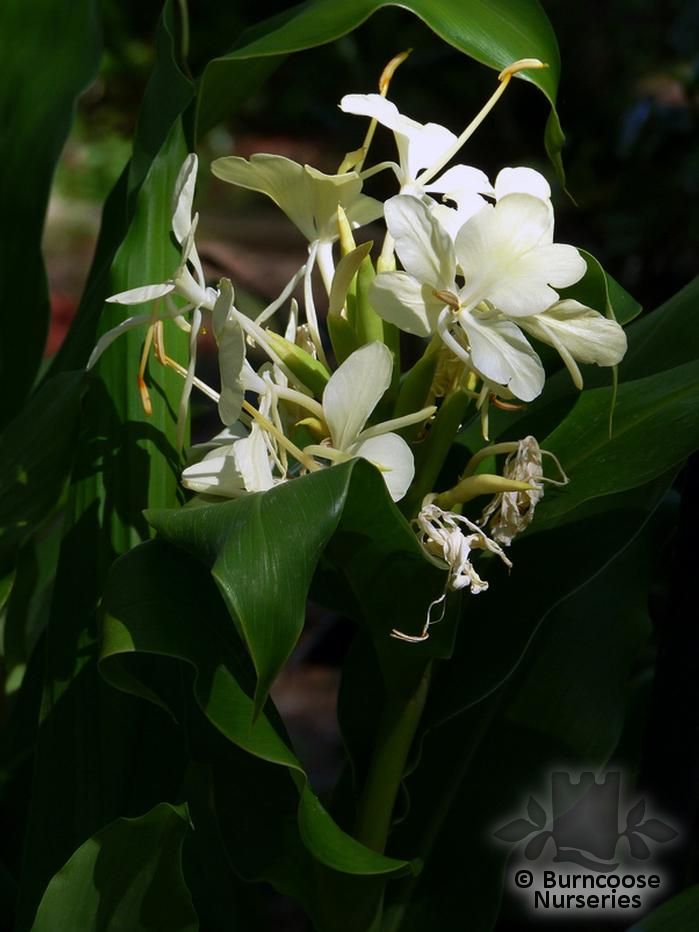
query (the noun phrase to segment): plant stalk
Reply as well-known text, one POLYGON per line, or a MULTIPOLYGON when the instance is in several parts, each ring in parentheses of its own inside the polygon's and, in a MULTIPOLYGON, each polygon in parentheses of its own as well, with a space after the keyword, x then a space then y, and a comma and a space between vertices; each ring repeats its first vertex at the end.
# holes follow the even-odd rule
POLYGON ((380 721, 373 755, 363 792, 360 799, 355 834, 356 838, 371 849, 383 853, 386 846, 396 799, 410 749, 422 715, 428 691, 431 669, 429 664, 425 669, 413 694, 406 700, 404 696, 388 696, 380 721))

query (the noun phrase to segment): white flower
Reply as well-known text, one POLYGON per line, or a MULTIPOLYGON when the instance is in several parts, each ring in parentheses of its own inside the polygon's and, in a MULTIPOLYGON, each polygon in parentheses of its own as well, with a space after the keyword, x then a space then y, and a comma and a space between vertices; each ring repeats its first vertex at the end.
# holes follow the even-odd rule
POLYGON ((385 422, 365 429, 366 422, 391 383, 393 363, 392 355, 383 343, 373 342, 352 353, 331 376, 324 390, 322 400, 323 417, 330 435, 324 444, 307 446, 303 452, 334 462, 342 462, 355 457, 361 457, 370 461, 381 471, 392 498, 395 502, 404 496, 414 476, 413 456, 407 442, 392 430, 426 419, 435 409, 429 408, 408 417, 385 422))
POLYGON ((424 504, 415 521, 419 541, 425 552, 437 565, 446 565, 449 571, 447 588, 453 590, 468 588, 475 594, 486 590, 489 584, 478 576, 471 562, 471 553, 475 550, 486 550, 498 556, 510 568, 512 564, 497 543, 486 536, 482 529, 468 519, 461 515, 443 510, 433 503, 424 504))
POLYGON ((221 389, 218 405, 219 416, 224 425, 229 426, 237 421, 241 411, 244 395, 242 376, 245 359, 245 338, 234 308, 234 292, 231 282, 227 279, 222 279, 219 286, 220 292, 212 310, 212 322, 214 334, 218 348, 218 355, 221 389))
POLYGON ((298 228, 310 243, 335 241, 339 235, 337 215, 338 206, 342 206, 352 227, 358 227, 379 218, 383 212, 381 202, 361 193, 363 181, 355 171, 331 176, 307 165, 302 165, 283 156, 263 153, 252 155, 250 160, 235 156, 216 159, 211 166, 213 174, 221 180, 264 194, 271 198, 298 228))
POLYGON ((453 202, 454 208, 444 203, 434 203, 429 206, 431 211, 454 241, 462 226, 489 203, 482 195, 487 195, 497 202, 509 194, 517 193, 531 195, 544 202, 548 208, 552 235, 553 229, 553 210, 550 199, 551 189, 545 177, 535 170, 526 167, 504 168, 498 173, 493 187, 488 181, 487 177, 476 169, 461 165, 457 165, 447 171, 435 182, 427 186, 426 190, 443 192, 442 200, 453 202))
MULTIPOLYGON (((273 436, 257 421, 253 420, 249 433, 241 424, 233 425, 212 441, 213 446, 200 461, 189 466, 182 472, 182 482, 184 486, 198 493, 233 498, 249 493, 265 491, 286 480, 287 474, 286 456, 278 447, 273 436)), ((245 388, 259 392, 259 413, 270 421, 278 423, 277 399, 274 390, 276 371, 270 366, 259 376, 246 363, 242 382, 245 388)))
MULTIPOLYGON (((494 205, 485 205, 463 225, 453 241, 421 199, 399 195, 385 204, 386 221, 405 271, 380 273, 371 287, 370 298, 379 315, 401 329, 423 337, 438 333, 455 354, 490 382, 505 387, 521 400, 530 401, 539 395, 544 385, 544 368, 519 326, 531 331, 540 316, 559 301, 557 290, 580 280, 587 266, 575 247, 553 243, 550 203, 533 194, 507 193, 494 205), (450 331, 458 325, 468 339, 468 352, 450 331)), ((599 331, 619 327, 611 321, 599 327, 600 314, 585 308, 582 328, 575 327, 578 342, 569 352, 618 361, 617 350, 623 341, 616 336, 606 356, 585 343, 586 323, 590 344, 599 345, 599 331)), ((562 345, 567 345, 561 331, 573 329, 570 319, 561 321, 561 314, 555 313, 540 326, 551 343, 556 335, 562 345)))
POLYGON ((192 216, 192 204, 198 164, 196 154, 189 154, 185 160, 176 180, 173 202, 172 230, 181 248, 180 261, 171 278, 164 282, 137 287, 114 295, 106 299, 107 303, 115 303, 125 305, 140 305, 161 298, 177 295, 185 300, 185 306, 177 306, 171 301, 158 313, 139 314, 128 318, 102 336, 97 343, 88 361, 87 368, 92 368, 107 347, 119 336, 126 331, 144 324, 151 324, 158 320, 173 318, 184 320, 183 315, 190 311, 198 311, 202 307, 212 309, 219 291, 206 285, 201 264, 194 241, 198 215, 192 216))
POLYGON ((433 123, 422 124, 401 114, 395 104, 378 94, 351 94, 343 97, 339 106, 343 112, 370 117, 393 131, 398 151, 399 163, 392 166, 403 192, 419 193, 422 189, 416 184, 420 170, 430 167, 456 143, 456 135, 441 125, 433 123))
POLYGON ((363 182, 358 173, 352 171, 335 175, 327 175, 307 165, 302 165, 279 155, 255 154, 248 160, 234 156, 217 159, 212 164, 212 173, 222 180, 267 195, 277 204, 304 235, 309 243, 309 257, 304 274, 304 290, 305 308, 309 331, 317 356, 322 362, 326 363, 313 296, 311 276, 317 261, 327 291, 330 292, 334 271, 332 252, 333 242, 339 237, 338 207, 342 207, 351 226, 358 227, 379 218, 383 209, 380 202, 361 193, 363 182))

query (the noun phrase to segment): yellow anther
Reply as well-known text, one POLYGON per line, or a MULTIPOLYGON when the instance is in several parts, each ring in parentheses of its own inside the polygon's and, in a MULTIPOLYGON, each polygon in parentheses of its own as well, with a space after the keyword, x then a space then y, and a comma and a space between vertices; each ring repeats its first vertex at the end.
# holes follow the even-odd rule
POLYGON ((502 81, 510 78, 521 71, 528 70, 539 70, 549 68, 548 64, 534 58, 525 58, 514 62, 509 65, 499 73, 498 80, 502 81))
MULTIPOLYGON (((376 129, 377 122, 374 117, 370 122, 362 145, 359 149, 347 154, 340 167, 340 172, 353 170, 359 173, 363 166, 376 129)), ((379 79, 379 90, 382 97, 386 96, 395 71, 410 54, 413 49, 409 49, 393 57, 384 68, 379 79)))
POLYGON ((461 307, 459 299, 455 294, 447 290, 436 290, 432 293, 438 300, 442 301, 451 308, 453 312, 458 312, 461 307))
POLYGON ((381 96, 386 96, 392 79, 397 69, 407 58, 411 53, 413 49, 408 49, 393 57, 384 68, 381 74, 378 85, 381 96))

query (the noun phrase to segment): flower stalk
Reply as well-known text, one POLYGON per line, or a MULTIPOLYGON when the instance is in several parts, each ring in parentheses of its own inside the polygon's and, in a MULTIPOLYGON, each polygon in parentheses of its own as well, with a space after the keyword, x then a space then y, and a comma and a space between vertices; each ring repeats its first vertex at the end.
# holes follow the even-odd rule
POLYGON ((396 800, 410 750, 421 718, 428 692, 432 665, 427 664, 413 693, 407 699, 403 696, 388 696, 381 716, 367 778, 359 803, 355 837, 369 848, 381 853, 385 850, 396 800))

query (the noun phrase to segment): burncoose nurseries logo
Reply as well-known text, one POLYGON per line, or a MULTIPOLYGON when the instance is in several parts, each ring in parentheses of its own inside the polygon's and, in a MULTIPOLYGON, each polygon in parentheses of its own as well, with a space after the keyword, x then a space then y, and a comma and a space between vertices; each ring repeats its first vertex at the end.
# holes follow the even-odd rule
POLYGON ((493 834, 499 841, 518 846, 508 868, 508 884, 536 914, 570 914, 615 912, 640 913, 658 898, 666 882, 661 869, 653 860, 659 848, 678 837, 678 831, 666 822, 648 813, 646 801, 642 799, 628 802, 622 794, 622 776, 620 772, 608 772, 598 782, 592 772, 583 772, 577 780, 563 770, 551 773, 550 806, 548 810, 531 795, 525 807, 525 815, 499 827, 493 834))

